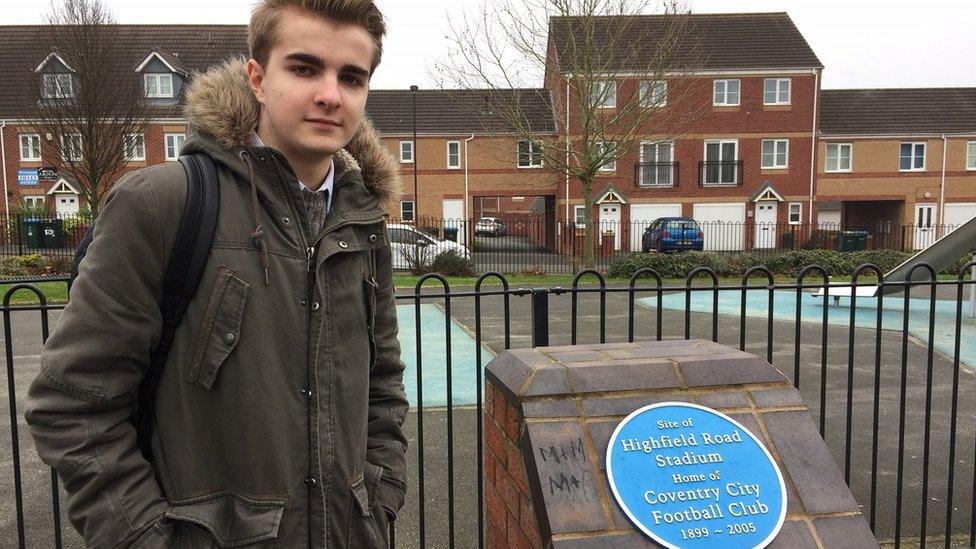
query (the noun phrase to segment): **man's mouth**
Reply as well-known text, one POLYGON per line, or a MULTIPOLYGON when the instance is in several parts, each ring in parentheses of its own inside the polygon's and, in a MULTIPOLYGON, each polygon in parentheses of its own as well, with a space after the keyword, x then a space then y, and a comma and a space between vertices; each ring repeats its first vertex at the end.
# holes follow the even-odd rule
POLYGON ((341 123, 335 120, 323 118, 309 118, 305 120, 317 127, 324 128, 333 128, 341 126, 341 123))

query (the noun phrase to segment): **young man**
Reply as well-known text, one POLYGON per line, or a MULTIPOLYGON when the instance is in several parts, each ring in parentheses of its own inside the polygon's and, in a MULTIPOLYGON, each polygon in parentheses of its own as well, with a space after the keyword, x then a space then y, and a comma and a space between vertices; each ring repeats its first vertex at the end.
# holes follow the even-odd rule
POLYGON ((130 174, 114 188, 99 219, 96 234, 72 290, 72 296, 44 350, 42 372, 31 386, 27 417, 40 457, 57 469, 67 492, 70 519, 91 547, 386 547, 390 521, 402 505, 405 489, 405 439, 401 429, 406 410, 393 297, 391 259, 382 206, 396 203, 399 194, 396 164, 363 116, 370 76, 380 60, 384 21, 371 0, 263 0, 253 12, 249 34, 250 61, 232 61, 195 78, 187 94, 187 118, 192 130, 182 154, 205 152, 217 163, 221 196, 219 221, 203 279, 176 335, 159 383, 150 438, 152 462, 144 459, 130 418, 136 406, 135 395, 159 336, 161 286, 186 198, 186 177, 179 163, 156 166, 130 174))

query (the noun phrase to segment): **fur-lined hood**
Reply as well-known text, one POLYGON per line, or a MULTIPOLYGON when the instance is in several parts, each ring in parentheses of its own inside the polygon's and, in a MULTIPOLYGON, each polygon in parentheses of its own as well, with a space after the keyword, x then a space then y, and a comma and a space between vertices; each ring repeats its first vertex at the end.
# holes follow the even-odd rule
MULTIPOLYGON (((250 146, 259 120, 260 106, 248 84, 245 71, 246 63, 243 59, 232 59, 195 76, 186 93, 185 116, 192 129, 212 137, 221 148, 232 149, 250 146)), ((397 211, 401 188, 398 165, 392 154, 383 146, 375 129, 370 121, 364 118, 359 129, 347 146, 336 155, 345 168, 358 169, 361 173, 365 186, 376 194, 386 211, 397 211)))

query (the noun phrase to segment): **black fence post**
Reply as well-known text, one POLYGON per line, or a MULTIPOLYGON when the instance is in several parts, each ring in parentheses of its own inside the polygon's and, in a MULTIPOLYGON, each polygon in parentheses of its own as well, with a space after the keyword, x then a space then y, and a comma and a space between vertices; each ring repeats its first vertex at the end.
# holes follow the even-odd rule
POLYGON ((23 233, 22 235, 23 225, 21 216, 22 215, 18 213, 15 217, 16 227, 17 241, 17 245, 18 255, 20 256, 24 255, 23 246, 23 233))
POLYGON ((532 289, 532 343, 533 347, 541 347, 549 345, 549 319, 548 315, 549 309, 548 305, 549 289, 532 289))

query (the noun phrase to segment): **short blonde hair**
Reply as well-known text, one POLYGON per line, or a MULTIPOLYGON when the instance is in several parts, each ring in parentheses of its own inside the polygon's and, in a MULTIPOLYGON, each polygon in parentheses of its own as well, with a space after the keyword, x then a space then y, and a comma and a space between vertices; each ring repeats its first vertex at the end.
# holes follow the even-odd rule
POLYGON ((371 69, 371 73, 379 65, 382 54, 382 40, 386 32, 386 25, 383 17, 373 0, 261 0, 252 12, 248 32, 248 45, 251 57, 263 66, 267 64, 269 53, 278 40, 277 25, 281 12, 289 7, 312 13, 336 22, 357 25, 365 29, 372 39, 375 49, 371 69))

